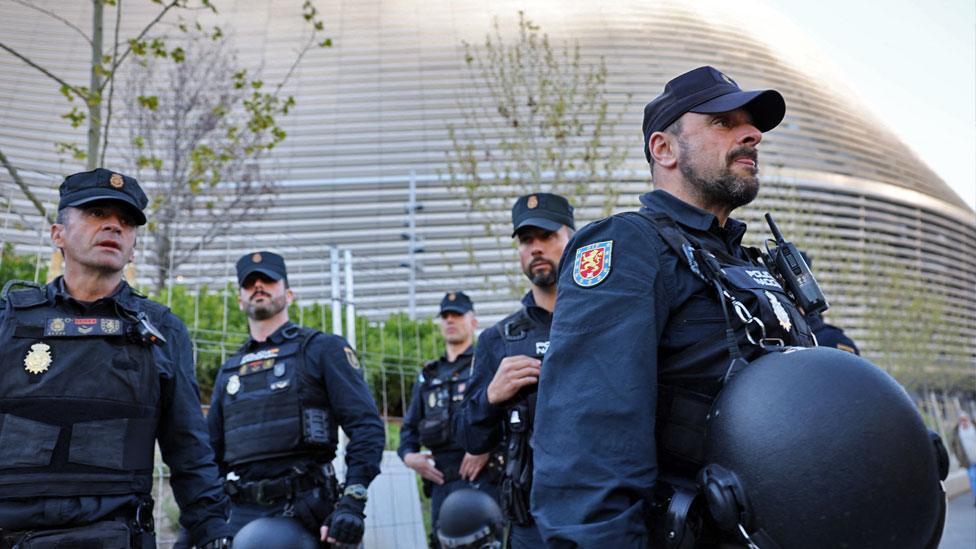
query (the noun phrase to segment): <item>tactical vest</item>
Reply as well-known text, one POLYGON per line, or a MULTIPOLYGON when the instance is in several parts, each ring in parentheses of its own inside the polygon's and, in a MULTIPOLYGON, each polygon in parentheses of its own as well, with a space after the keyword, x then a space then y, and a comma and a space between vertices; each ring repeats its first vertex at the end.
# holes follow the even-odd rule
POLYGON ((423 418, 417 427, 421 444, 435 451, 451 444, 451 416, 460 404, 469 385, 474 365, 473 357, 468 356, 466 360, 459 359, 454 368, 436 376, 433 368, 440 362, 434 361, 427 364, 420 376, 421 387, 419 392, 422 404, 423 418))
MULTIPOLYGON (((502 482, 501 493, 502 507, 508 518, 517 524, 527 526, 533 524, 530 508, 530 496, 532 481, 533 455, 530 443, 532 434, 538 384, 522 389, 511 401, 506 409, 507 429, 505 474, 502 482)), ((549 346, 550 326, 535 322, 528 314, 527 309, 523 308, 496 325, 504 343, 506 356, 525 355, 542 359, 549 346)))
MULTIPOLYGON (((770 348, 789 346, 813 346, 815 341, 802 313, 766 266, 760 260, 760 251, 747 248, 748 261, 717 251, 706 251, 692 236, 687 234, 668 215, 641 211, 642 216, 650 221, 667 245, 678 255, 680 262, 705 284, 703 297, 715 303, 719 318, 713 319, 714 332, 694 345, 669 355, 659 356, 657 431, 658 461, 663 473, 693 478, 704 464, 703 459, 706 417, 713 402, 727 379, 770 348)), ((676 326, 686 322, 699 323, 704 319, 691 316, 687 306, 691 300, 670 314, 669 323, 676 326)))
POLYGON ((255 461, 285 456, 309 456, 320 462, 332 460, 338 439, 336 423, 331 421, 328 402, 323 382, 307 370, 305 351, 308 342, 321 332, 311 329, 294 326, 284 330, 285 341, 275 346, 263 345, 261 349, 251 352, 240 351, 229 359, 222 368, 222 373, 230 374, 222 389, 224 393, 221 402, 224 437, 224 460, 231 468, 255 461))
POLYGON ((160 413, 160 375, 152 348, 137 336, 135 316, 145 311, 129 310, 116 302, 113 312, 102 311, 83 317, 67 311, 50 301, 45 289, 34 288, 10 291, 6 305, 6 320, 0 328, 0 363, 4 367, 0 380, 0 498, 93 496, 151 493, 155 435, 160 413))

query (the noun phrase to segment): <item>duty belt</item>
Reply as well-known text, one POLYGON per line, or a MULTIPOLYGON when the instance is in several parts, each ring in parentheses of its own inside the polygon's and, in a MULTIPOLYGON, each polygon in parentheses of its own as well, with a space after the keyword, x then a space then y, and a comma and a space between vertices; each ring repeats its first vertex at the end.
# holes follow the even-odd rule
MULTIPOLYGON (((234 502, 241 503, 255 503, 261 505, 269 505, 291 499, 297 494, 324 485, 326 479, 320 479, 314 470, 301 473, 273 479, 263 479, 258 481, 244 482, 232 480, 225 481, 224 489, 234 502)), ((324 466, 326 475, 333 476, 334 472, 331 465, 324 466)))

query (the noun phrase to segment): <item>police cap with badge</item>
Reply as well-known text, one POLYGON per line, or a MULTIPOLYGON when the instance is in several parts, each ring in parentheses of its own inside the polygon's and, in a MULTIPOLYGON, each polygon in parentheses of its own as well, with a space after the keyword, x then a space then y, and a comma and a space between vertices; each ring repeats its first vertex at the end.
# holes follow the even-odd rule
POLYGON ((76 173, 66 177, 59 189, 60 198, 58 207, 59 211, 69 207, 79 207, 93 202, 108 200, 119 202, 123 204, 133 217, 137 225, 144 225, 147 220, 143 211, 148 204, 148 199, 138 183, 134 178, 102 168, 98 168, 90 171, 76 173))
POLYGON ((246 254, 239 259, 236 264, 236 269, 239 286, 244 286, 244 284, 251 275, 259 273, 273 281, 283 280, 287 283, 287 272, 285 262, 282 256, 268 251, 257 251, 257 252, 246 254))
POLYGON ((518 198, 512 209, 513 237, 517 235, 520 229, 527 227, 538 227, 548 231, 557 231, 564 225, 575 229, 573 209, 565 197, 549 193, 535 193, 518 198))
POLYGON ((663 131, 686 113, 717 114, 744 108, 751 114, 753 125, 763 133, 774 128, 784 119, 786 108, 784 97, 777 90, 759 90, 743 91, 734 80, 712 66, 703 66, 678 76, 667 83, 664 92, 645 106, 643 121, 644 152, 649 163, 651 159, 648 142, 654 132, 663 131))
POLYGON ((473 304, 470 298, 463 292, 448 292, 441 301, 439 315, 443 317, 445 313, 451 312, 464 315, 463 314, 474 310, 473 304))

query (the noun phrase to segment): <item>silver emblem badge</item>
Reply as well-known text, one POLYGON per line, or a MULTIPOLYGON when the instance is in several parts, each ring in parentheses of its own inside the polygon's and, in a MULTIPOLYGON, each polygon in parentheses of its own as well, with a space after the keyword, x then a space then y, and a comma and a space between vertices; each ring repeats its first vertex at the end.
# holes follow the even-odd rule
POLYGON ((33 374, 39 374, 47 371, 52 361, 50 350, 50 346, 44 343, 36 343, 31 346, 31 349, 25 357, 24 362, 26 372, 33 374))
POLYGON ((285 368, 286 370, 285 363, 279 362, 274 364, 273 368, 273 372, 276 377, 281 377, 285 375, 285 368))
POLYGON ((241 385, 239 376, 233 374, 229 379, 226 388, 227 394, 234 395, 240 391, 241 385))
POLYGON ((790 331, 793 326, 788 313, 782 304, 774 294, 768 291, 764 291, 764 292, 772 307, 778 321, 782 328, 786 331, 790 331))

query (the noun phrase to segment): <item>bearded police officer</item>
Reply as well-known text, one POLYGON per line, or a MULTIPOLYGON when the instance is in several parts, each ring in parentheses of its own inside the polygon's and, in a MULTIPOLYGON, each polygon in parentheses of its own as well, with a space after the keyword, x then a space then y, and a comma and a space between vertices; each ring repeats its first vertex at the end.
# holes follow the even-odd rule
MULTIPOLYGON (((473 341, 477 323, 471 299, 462 292, 450 292, 445 295, 440 304, 440 328, 446 344, 445 356, 426 363, 414 386, 410 405, 405 415, 401 431, 401 441, 398 453, 406 465, 423 477, 425 493, 431 498, 431 512, 433 531, 438 530, 440 506, 449 494, 464 488, 476 488, 496 499, 500 464, 499 455, 489 464, 490 454, 473 455, 464 451, 454 440, 451 430, 451 419, 470 384, 474 367, 473 356, 473 341), (430 455, 419 453, 422 445, 432 450, 430 455)), ((437 536, 431 533, 431 545, 437 547, 437 536)))
POLYGON ((157 441, 171 472, 171 483, 180 511, 180 521, 195 545, 208 548, 228 547, 227 505, 207 437, 195 379, 191 342, 184 324, 166 308, 139 295, 122 279, 123 268, 133 258, 137 228, 147 222, 143 210, 149 201, 135 179, 103 169, 69 175, 61 185, 57 220, 51 229, 51 239, 64 255, 64 275, 43 287, 23 282, 24 289, 4 290, 5 298, 0 318, 0 345, 5 369, 0 379, 0 547, 155 547, 151 493, 153 482, 154 446, 157 441))
POLYGON ((240 309, 247 315, 250 338, 221 368, 217 377, 208 421, 218 463, 232 501, 230 525, 236 531, 255 518, 285 514, 294 517, 324 542, 358 545, 363 537, 367 487, 378 473, 385 440, 383 425, 366 383, 355 351, 340 337, 297 325, 289 321, 288 308, 295 297, 289 288, 285 263, 281 256, 265 251, 246 254, 237 262, 240 309), (345 487, 339 490, 331 463, 336 453, 339 426, 350 438, 345 454, 346 472, 345 487))
POLYGON ((549 330, 556 301, 556 281, 561 256, 574 228, 573 209, 564 197, 548 193, 536 193, 518 198, 512 210, 513 236, 517 238, 521 268, 531 283, 531 289, 522 300, 523 307, 480 335, 476 353, 474 379, 454 423, 454 433, 461 446, 473 454, 493 451, 500 443, 504 445, 506 457, 505 472, 501 490, 502 508, 511 522, 510 546, 514 548, 540 547, 541 541, 529 508, 529 496, 532 483, 532 437, 536 389, 542 360, 549 346, 549 330))
POLYGON ((755 254, 740 244, 747 226, 729 216, 733 210, 752 201, 758 191, 758 147, 765 131, 773 129, 785 116, 785 101, 777 91, 742 91, 732 79, 712 67, 702 67, 672 79, 660 96, 646 106, 643 125, 645 154, 651 165, 656 190, 642 196, 643 209, 600 220, 582 229, 567 248, 560 272, 558 304, 538 395, 533 509, 547 543, 553 547, 648 547, 654 540, 646 527, 656 488, 664 488, 661 479, 670 475, 692 481, 700 465, 705 415, 724 378, 769 347, 780 345, 812 345, 812 337, 800 311, 755 254))

